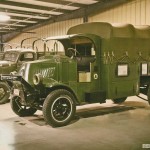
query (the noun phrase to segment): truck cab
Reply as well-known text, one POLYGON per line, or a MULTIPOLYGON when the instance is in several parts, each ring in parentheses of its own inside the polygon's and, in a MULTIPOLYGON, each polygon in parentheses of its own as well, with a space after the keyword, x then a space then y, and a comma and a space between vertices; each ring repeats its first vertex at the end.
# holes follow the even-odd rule
POLYGON ((23 49, 9 49, 4 52, 2 59, 0 62, 0 68, 1 66, 0 73, 1 74, 8 74, 13 71, 18 71, 19 69, 19 68, 23 62, 27 61, 31 61, 36 60, 37 56, 36 57, 36 52, 34 50, 30 49, 25 49, 21 48, 23 49))

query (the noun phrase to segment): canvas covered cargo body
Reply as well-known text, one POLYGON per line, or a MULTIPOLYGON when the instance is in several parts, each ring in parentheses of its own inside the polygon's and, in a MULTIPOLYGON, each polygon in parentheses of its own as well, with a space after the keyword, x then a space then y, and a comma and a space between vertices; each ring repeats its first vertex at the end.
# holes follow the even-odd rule
POLYGON ((116 99, 125 97, 133 95, 138 95, 140 92, 147 93, 149 80, 150 71, 149 67, 150 55, 150 26, 139 26, 135 27, 130 24, 126 24, 122 25, 122 24, 113 25, 106 23, 102 23, 96 22, 94 23, 89 23, 81 25, 78 25, 69 29, 68 34, 81 33, 91 33, 100 36, 101 40, 100 44, 100 48, 97 52, 97 59, 99 59, 99 64, 96 65, 99 67, 99 80, 101 80, 101 88, 106 92, 107 98, 116 99))
POLYGON ((116 26, 106 23, 95 22, 93 23, 88 23, 75 26, 69 29, 67 35, 55 37, 49 37, 44 40, 47 41, 54 41, 53 44, 49 44, 53 47, 53 55, 47 55, 41 60, 24 63, 21 67, 17 76, 12 76, 4 75, 0 78, 7 81, 7 82, 12 84, 11 105, 13 110, 17 115, 22 116, 31 115, 35 113, 38 109, 43 111, 44 118, 47 123, 53 126, 62 126, 67 124, 71 121, 75 114, 76 106, 78 105, 90 103, 104 103, 108 99, 112 99, 116 103, 124 102, 128 96, 138 95, 141 92, 149 97, 149 77, 150 73, 149 64, 149 48, 150 38, 149 33, 150 31, 149 26, 143 27, 135 27, 131 25, 122 25, 116 26), (61 55, 57 52, 64 49, 65 55, 61 55))

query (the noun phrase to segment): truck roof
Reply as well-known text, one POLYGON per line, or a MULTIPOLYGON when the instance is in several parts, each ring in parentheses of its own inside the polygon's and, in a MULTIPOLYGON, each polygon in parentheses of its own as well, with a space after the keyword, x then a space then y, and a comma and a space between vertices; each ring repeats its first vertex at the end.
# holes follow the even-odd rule
POLYGON ((8 49, 4 51, 6 52, 10 51, 23 52, 36 52, 32 49, 26 48, 15 48, 13 49, 8 49))
POLYGON ((97 35, 89 33, 83 33, 85 34, 81 33, 79 34, 74 34, 66 35, 56 36, 48 37, 44 40, 46 41, 51 40, 57 40, 62 41, 70 39, 76 37, 84 37, 92 39, 95 37, 97 37, 97 35))
POLYGON ((68 35, 73 34, 85 33, 89 33, 97 35, 101 37, 102 38, 111 38, 115 37, 128 38, 150 38, 150 26, 134 26, 130 24, 112 24, 104 22, 90 22, 92 23, 88 23, 80 24, 70 28, 67 33, 68 35))
POLYGON ((48 37, 44 40, 46 41, 51 40, 59 40, 68 39, 74 36, 76 36, 76 34, 71 34, 73 35, 66 35, 56 36, 48 37))

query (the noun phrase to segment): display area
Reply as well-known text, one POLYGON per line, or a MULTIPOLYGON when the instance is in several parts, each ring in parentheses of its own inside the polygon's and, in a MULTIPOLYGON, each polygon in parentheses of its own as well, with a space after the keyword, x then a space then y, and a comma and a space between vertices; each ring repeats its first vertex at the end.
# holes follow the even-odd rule
POLYGON ((150 88, 149 84, 150 80, 150 43, 150 23, 148 18, 150 2, 149 0, 108 0, 104 1, 94 0, 61 0, 57 1, 51 0, 32 0, 28 1, 10 0, 0 1, 0 85, 0 150, 24 150, 29 149, 44 150, 55 149, 53 150, 65 149, 74 150, 78 149, 85 150, 97 150, 102 149, 106 150, 135 149, 141 149, 150 148, 149 136, 150 96, 150 88))

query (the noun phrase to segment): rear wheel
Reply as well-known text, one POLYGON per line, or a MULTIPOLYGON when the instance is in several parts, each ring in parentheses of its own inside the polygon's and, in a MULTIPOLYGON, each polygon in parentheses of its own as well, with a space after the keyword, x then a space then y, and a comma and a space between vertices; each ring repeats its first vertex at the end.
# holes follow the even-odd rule
POLYGON ((127 98, 128 97, 122 97, 124 98, 120 98, 112 99, 112 101, 116 104, 123 103, 127 98))
POLYGON ((8 102, 9 100, 10 93, 10 89, 8 84, 4 82, 0 82, 0 104, 3 104, 8 102))
POLYGON ((73 95, 68 91, 63 89, 58 89, 60 90, 56 90, 50 93, 45 100, 43 107, 43 113, 45 121, 50 125, 54 127, 57 127, 67 125, 73 118, 76 110, 75 99, 73 95))
POLYGON ((34 114, 37 110, 37 109, 29 107, 23 106, 20 102, 21 98, 18 96, 14 96, 11 100, 11 107, 14 112, 15 113, 19 116, 22 117, 26 116, 30 116, 34 114))

